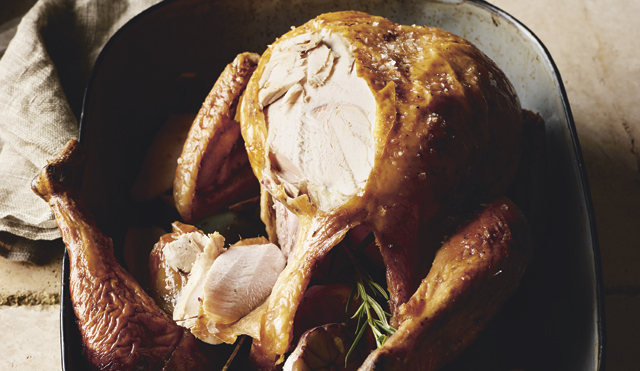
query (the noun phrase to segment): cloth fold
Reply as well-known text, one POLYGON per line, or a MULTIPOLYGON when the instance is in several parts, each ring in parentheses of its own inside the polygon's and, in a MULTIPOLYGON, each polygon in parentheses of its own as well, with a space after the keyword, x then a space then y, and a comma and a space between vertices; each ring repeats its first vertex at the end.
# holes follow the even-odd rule
POLYGON ((99 0, 40 0, 21 20, 14 36, 0 60, 0 232, 7 232, 17 237, 18 242, 12 243, 10 248, 0 249, 0 255, 11 259, 30 260, 38 252, 34 245, 50 247, 50 244, 36 242, 57 239, 60 235, 48 205, 37 197, 30 189, 31 180, 68 140, 78 136, 78 122, 85 88, 94 63, 103 47, 111 36, 129 19, 160 0, 114 0, 106 2, 99 0))

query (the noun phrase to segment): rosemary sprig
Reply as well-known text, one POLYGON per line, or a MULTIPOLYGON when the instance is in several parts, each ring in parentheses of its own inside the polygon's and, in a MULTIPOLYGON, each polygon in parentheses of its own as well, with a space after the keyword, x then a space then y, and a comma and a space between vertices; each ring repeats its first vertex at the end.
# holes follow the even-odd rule
POLYGON ((227 371, 235 358, 238 352, 247 336, 248 335, 241 335, 232 353, 224 366, 221 371, 227 371))
POLYGON ((372 279, 367 273, 362 271, 354 261, 356 269, 356 279, 355 286, 350 295, 347 302, 347 311, 353 299, 359 298, 363 301, 351 319, 358 317, 356 329, 356 337, 345 357, 345 368, 347 365, 349 356, 353 351, 366 330, 367 326, 372 330, 375 338, 377 347, 381 347, 389 336, 395 333, 396 329, 391 326, 388 322, 387 317, 391 317, 391 314, 385 312, 379 303, 375 300, 374 296, 381 296, 386 300, 390 300, 384 289, 372 279), (367 292, 367 286, 373 294, 373 296, 367 292))

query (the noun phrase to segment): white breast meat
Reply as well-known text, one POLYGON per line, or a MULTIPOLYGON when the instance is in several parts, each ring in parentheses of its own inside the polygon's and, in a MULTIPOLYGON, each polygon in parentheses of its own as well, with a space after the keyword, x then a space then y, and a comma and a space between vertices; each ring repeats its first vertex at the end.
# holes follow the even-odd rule
POLYGON ((210 318, 221 324, 229 324, 235 322, 247 314, 265 300, 270 293, 279 275, 285 267, 286 261, 280 250, 275 244, 269 244, 237 246, 231 248, 215 260, 208 272, 204 282, 204 288, 203 308, 210 318))
MULTIPOLYGON (((200 339, 210 343, 233 342, 238 334, 245 333, 255 336, 255 326, 245 326, 245 322, 250 322, 251 316, 246 316, 261 305, 270 294, 278 277, 285 267, 286 259, 279 248, 264 238, 255 238, 242 240, 227 249, 224 248, 224 238, 217 232, 210 236, 210 241, 194 262, 185 287, 182 291, 174 309, 173 317, 176 322, 189 329, 200 339)), ((185 249, 184 254, 192 253, 185 249)))

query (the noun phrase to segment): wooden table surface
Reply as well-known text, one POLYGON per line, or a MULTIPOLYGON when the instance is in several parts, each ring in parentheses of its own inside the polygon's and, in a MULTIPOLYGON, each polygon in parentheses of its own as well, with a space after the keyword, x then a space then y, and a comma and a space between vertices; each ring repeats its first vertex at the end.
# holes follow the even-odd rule
MULTIPOLYGON (((595 212, 602 260, 606 321, 606 369, 610 371, 640 370, 640 268, 640 150, 640 105, 636 102, 639 96, 640 72, 640 1, 634 0, 489 0, 494 4, 517 18, 533 31, 547 47, 559 69, 568 94, 586 164, 595 212)), ((0 355, 0 369, 43 370, 60 370, 59 317, 60 247, 46 264, 41 266, 26 265, 0 259, 0 355)), ((0 7, 0 37, 5 23, 28 10, 34 0, 2 0, 0 7)))

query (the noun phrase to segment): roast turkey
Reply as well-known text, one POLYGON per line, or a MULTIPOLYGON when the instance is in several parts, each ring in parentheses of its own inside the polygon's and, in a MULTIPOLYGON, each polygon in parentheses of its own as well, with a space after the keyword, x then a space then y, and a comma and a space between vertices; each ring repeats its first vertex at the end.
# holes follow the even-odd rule
MULTIPOLYGON (((403 325, 402 309, 419 287, 430 268, 430 261, 439 245, 447 218, 471 203, 486 197, 504 193, 517 168, 522 138, 522 112, 516 93, 502 71, 487 57, 469 42, 448 32, 428 27, 399 25, 383 18, 357 12, 340 12, 322 15, 287 33, 270 46, 263 55, 244 92, 238 115, 251 165, 262 186, 263 196, 283 205, 300 221, 293 255, 274 287, 260 325, 260 338, 254 338, 253 357, 262 368, 269 368, 283 361, 285 353, 290 350, 291 333, 297 306, 317 266, 332 248, 355 226, 364 225, 373 232, 386 266, 392 323, 399 328, 403 325)), ((266 224, 276 225, 273 212, 266 210, 266 224)))
MULTIPOLYGON (((435 370, 463 351, 519 284, 531 252, 527 223, 516 205, 503 196, 518 167, 522 145, 523 113, 515 91, 502 71, 471 43, 450 33, 431 27, 399 25, 381 17, 350 11, 321 15, 277 39, 261 56, 243 52, 223 72, 204 103, 192 127, 179 160, 174 183, 174 202, 184 221, 195 222, 225 206, 251 196, 259 187, 262 218, 269 238, 248 239, 227 248, 220 233, 207 235, 191 227, 179 226, 155 248, 151 260, 156 283, 154 296, 175 321, 159 309, 112 257, 110 243, 78 207, 72 191, 56 177, 75 147, 44 171, 33 187, 52 206, 72 258, 72 297, 89 359, 95 366, 113 369, 133 369, 144 363, 158 370, 182 357, 181 369, 205 368, 206 360, 192 335, 210 344, 231 343, 244 334, 252 338, 251 360, 258 370, 279 369, 287 357, 286 369, 308 369, 311 338, 329 339, 342 360, 352 338, 346 331, 348 318, 332 309, 311 317, 321 285, 307 289, 329 255, 349 249, 339 245, 372 234, 386 279, 383 283, 389 293, 388 307, 395 332, 376 350, 358 348, 360 369, 435 370), (112 318, 93 318, 86 305, 97 306, 123 320, 123 341, 107 328, 112 318), (127 308, 140 308, 141 316, 128 315, 127 308), (146 345, 132 347, 126 336, 146 345)), ((345 298, 344 281, 326 294, 342 304, 345 298)))

